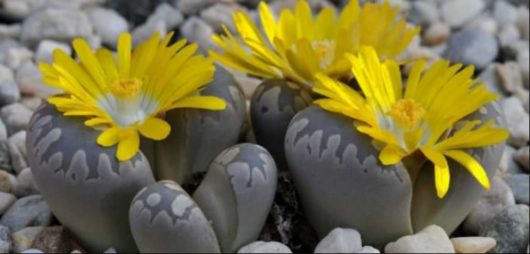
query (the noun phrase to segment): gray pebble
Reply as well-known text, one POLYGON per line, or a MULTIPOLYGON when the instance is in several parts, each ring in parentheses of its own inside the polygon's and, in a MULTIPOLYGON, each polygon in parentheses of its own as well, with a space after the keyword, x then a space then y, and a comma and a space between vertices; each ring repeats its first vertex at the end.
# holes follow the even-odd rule
POLYGON ((13 81, 8 81, 6 82, 0 83, 0 107, 3 106, 17 102, 20 98, 20 90, 17 84, 13 81))
POLYGON ((499 172, 502 175, 515 174, 524 173, 524 172, 515 160, 516 160, 515 155, 517 151, 516 149, 512 147, 508 145, 506 145, 504 150, 499 164, 499 172))
POLYGON ((524 85, 527 89, 529 86, 529 70, 530 66, 529 61, 530 61, 529 54, 530 52, 527 46, 527 48, 521 51, 517 54, 517 61, 520 67, 521 71, 523 77, 524 85))
POLYGON ((505 206, 495 217, 494 216, 491 220, 484 224, 484 228, 481 230, 480 235, 496 239, 497 244, 493 251, 495 253, 521 253, 526 251, 528 245, 529 233, 529 215, 528 206, 520 205, 505 206))
POLYGON ((0 110, 0 115, 2 119, 6 126, 8 134, 11 135, 19 131, 27 129, 29 122, 33 113, 33 112, 21 104, 17 103, 13 103, 4 107, 0 110))
POLYGON ((510 187, 514 195, 515 199, 517 203, 529 204, 529 201, 530 179, 528 174, 515 174, 511 175, 507 175, 505 178, 505 181, 510 187))
POLYGON ((30 168, 25 168, 18 174, 17 179, 17 183, 14 188, 14 194, 18 197, 22 197, 34 194, 38 194, 40 193, 36 186, 34 181, 33 178, 32 172, 30 168))
POLYGON ((27 161, 26 138, 26 131, 22 130, 10 136, 8 140, 8 145, 12 168, 18 175, 23 169, 28 167, 27 161))
POLYGON ((505 48, 518 42, 520 38, 520 33, 518 29, 514 24, 510 24, 503 27, 501 29, 498 34, 498 37, 501 47, 505 48))
POLYGON ((9 48, 5 53, 3 61, 4 61, 4 64, 13 70, 17 69, 20 65, 26 62, 31 60, 33 57, 33 52, 27 48, 25 47, 12 47, 14 48, 9 48))
POLYGON ((501 102, 501 104, 506 121, 507 125, 510 135, 508 142, 517 148, 526 145, 529 140, 530 131, 528 127, 529 125, 529 115, 525 110, 521 102, 518 98, 514 97, 509 97, 501 102))
POLYGON ((17 200, 14 205, 11 206, 2 217, 0 220, 0 224, 2 224, 10 228, 13 232, 29 226, 45 226, 50 225, 52 218, 52 214, 48 206, 45 201, 41 195, 30 195, 17 200))
POLYGON ((166 3, 161 3, 163 4, 158 5, 154 11, 148 18, 146 23, 153 23, 164 22, 168 30, 172 30, 178 26, 182 23, 184 19, 182 13, 177 9, 166 3))
POLYGON ((19 86, 20 90, 23 95, 32 96, 36 96, 42 98, 46 98, 52 95, 56 94, 61 91, 57 89, 44 84, 42 81, 42 75, 39 70, 36 64, 30 61, 28 61, 21 65, 16 71, 15 77, 16 81, 19 86))
POLYGON ((408 16, 409 21, 417 25, 424 26, 437 22, 439 19, 439 12, 438 7, 436 2, 432 1, 414 1, 412 3, 410 12, 408 16))
POLYGON ((17 254, 25 250, 30 249, 33 244, 33 243, 37 236, 44 228, 45 227, 40 226, 37 226, 33 227, 26 227, 21 229, 17 231, 12 234, 12 238, 14 246, 14 250, 17 254))
POLYGON ((530 171, 529 164, 530 159, 529 156, 529 146, 525 146, 517 151, 513 156, 513 159, 521 165, 527 172, 530 171))
POLYGON ((67 54, 69 55, 73 52, 71 48, 68 44, 51 40, 43 40, 41 41, 40 41, 37 47, 35 58, 37 62, 46 62, 51 63, 53 59, 52 55, 54 50, 59 49, 63 51, 67 54))
POLYGON ((22 253, 32 253, 36 254, 45 253, 42 250, 34 248, 30 248, 32 249, 27 249, 21 252, 22 253))
POLYGON ((502 26, 509 25, 515 23, 515 22, 517 18, 517 10, 514 6, 509 3, 505 1, 500 1, 496 0, 498 1, 494 1, 493 12, 493 16, 498 23, 498 24, 502 26))
POLYGON ((235 32, 235 26, 232 18, 232 14, 240 8, 234 5, 229 5, 218 3, 210 7, 201 11, 200 15, 201 19, 208 23, 212 27, 213 27, 216 32, 222 32, 223 30, 222 26, 225 25, 230 31, 235 32))
POLYGON ((450 26, 455 28, 460 27, 481 13, 485 6, 484 2, 481 0, 446 0, 441 2, 441 6, 440 11, 442 17, 450 26))
POLYGON ((196 42, 200 46, 203 51, 216 47, 210 37, 214 34, 214 29, 201 19, 194 17, 190 17, 192 18, 187 19, 181 27, 181 32, 182 36, 186 38, 191 42, 196 42))
POLYGON ((316 253, 351 253, 360 251, 362 247, 361 236, 357 230, 347 228, 335 228, 326 236, 318 243, 314 251, 316 253))
POLYGON ((21 31, 21 24, 12 24, 8 25, 4 24, 0 24, 0 40, 11 39, 17 39, 20 37, 21 31))
POLYGON ((6 66, 2 64, 0 64, 0 83, 5 83, 7 82, 14 81, 14 74, 12 70, 6 66))
POLYGON ((499 51, 497 40, 492 35, 480 30, 468 28, 462 30, 453 34, 449 37, 447 47, 442 56, 453 62, 460 62, 466 65, 475 65, 479 70, 484 68, 495 59, 499 51))
POLYGON ((120 33, 128 31, 128 24, 126 20, 119 13, 112 9, 97 7, 87 11, 87 14, 93 26, 95 31, 101 38, 102 42, 114 48, 120 33))
POLYGON ((524 40, 529 41, 530 27, 530 18, 529 9, 522 6, 520 6, 517 10, 517 15, 516 24, 520 31, 521 36, 524 40))
POLYGON ((11 237, 11 232, 8 227, 1 225, 0 226, 0 253, 11 253, 13 250, 13 243, 11 237))
POLYGON ((358 252, 361 253, 379 253, 381 252, 377 249, 371 246, 365 246, 358 252))
MULTIPOLYGON (((4 192, 0 192, 0 216, 4 214, 4 212, 8 209, 14 204, 17 199, 16 198, 13 194, 4 192)), ((0 253, 2 253, 1 250, 0 253)))
MULTIPOLYGON (((0 139, 0 170, 2 170, 8 172, 13 172, 13 168, 11 163, 11 159, 9 149, 9 145, 8 140, 4 139, 0 139)), ((6 189, 4 189, 0 187, 0 191, 4 190, 6 189)), ((11 190, 9 189, 5 191, 9 192, 11 190)))

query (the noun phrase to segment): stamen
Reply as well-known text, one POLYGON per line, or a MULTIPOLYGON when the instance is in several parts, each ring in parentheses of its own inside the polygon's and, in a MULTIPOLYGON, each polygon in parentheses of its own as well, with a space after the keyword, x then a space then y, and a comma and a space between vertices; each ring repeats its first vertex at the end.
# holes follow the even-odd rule
POLYGON ((319 41, 313 41, 312 43, 312 47, 319 61, 319 65, 323 68, 325 68, 329 66, 333 62, 335 55, 335 43, 334 41, 326 40, 323 40, 319 41))
POLYGON ((412 99, 401 99, 394 103, 391 109, 388 113, 399 126, 405 130, 410 130, 417 126, 417 125, 423 118, 425 114, 425 109, 418 103, 412 99))
POLYGON ((142 81, 136 78, 131 79, 119 80, 112 84, 110 88, 111 92, 118 97, 123 98, 130 98, 136 95, 140 92, 141 89, 143 84, 142 81))

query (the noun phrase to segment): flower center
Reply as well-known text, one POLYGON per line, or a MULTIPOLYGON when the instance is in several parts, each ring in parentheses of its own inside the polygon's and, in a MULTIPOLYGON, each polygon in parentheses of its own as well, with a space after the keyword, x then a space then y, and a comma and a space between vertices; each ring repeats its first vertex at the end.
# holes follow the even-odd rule
POLYGON ((136 78, 131 78, 133 79, 125 79, 119 80, 115 82, 111 85, 110 89, 115 96, 122 98, 129 98, 133 97, 138 94, 141 90, 142 86, 142 81, 136 78))
POLYGON ((312 47, 319 61, 319 65, 323 68, 325 68, 332 64, 334 59, 335 53, 335 42, 330 40, 322 40, 318 41, 312 41, 312 47))
POLYGON ((414 128, 423 118, 425 114, 425 109, 418 103, 412 99, 400 99, 392 105, 392 107, 388 113, 397 124, 402 128, 406 130, 410 130, 414 128))

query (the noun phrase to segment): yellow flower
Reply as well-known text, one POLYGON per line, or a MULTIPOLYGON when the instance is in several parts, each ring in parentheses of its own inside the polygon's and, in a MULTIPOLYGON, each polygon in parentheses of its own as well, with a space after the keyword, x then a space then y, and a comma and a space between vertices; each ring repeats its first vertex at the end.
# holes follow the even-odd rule
POLYGON ((102 130, 96 141, 100 146, 109 147, 118 144, 116 155, 120 162, 131 158, 139 151, 140 134, 150 139, 161 140, 170 134, 170 125, 158 117, 163 112, 176 108, 191 108, 221 110, 226 106, 224 100, 210 96, 201 96, 196 92, 213 79, 214 67, 212 60, 199 55, 194 55, 198 47, 194 44, 187 46, 185 39, 168 46, 172 34, 161 40, 160 36, 157 32, 131 52, 131 36, 127 32, 119 35, 116 58, 108 49, 103 48, 93 52, 84 39, 74 39, 73 46, 80 60, 78 63, 60 49, 53 52, 54 62, 51 64, 41 63, 39 67, 44 76, 43 81, 51 86, 61 89, 65 94, 52 97, 47 100, 66 116, 87 116, 86 125, 102 130))
POLYGON ((237 12, 232 16, 237 30, 242 38, 242 42, 238 41, 229 30, 225 28, 226 35, 213 35, 213 41, 224 50, 221 54, 210 50, 210 55, 219 62, 234 69, 267 79, 272 78, 278 78, 293 81, 300 85, 312 87, 314 83, 314 73, 321 72, 338 79, 350 79, 350 63, 344 58, 345 53, 355 53, 364 45, 374 46, 382 58, 394 58, 400 54, 419 31, 419 28, 408 28, 405 20, 397 17, 399 11, 399 7, 391 7, 387 1, 383 4, 365 3, 361 9, 357 0, 351 0, 337 17, 333 7, 325 7, 316 17, 312 16, 310 7, 305 0, 300 0, 296 5, 294 13, 288 9, 282 10, 277 21, 265 2, 261 2, 259 6, 259 14, 262 26, 262 32, 246 13, 237 12))
POLYGON ((314 102, 326 110, 343 114, 354 119, 356 129, 384 145, 378 156, 383 165, 392 165, 401 162, 403 158, 417 151, 421 151, 426 158, 434 164, 436 190, 438 197, 443 198, 449 189, 450 173, 446 156, 463 165, 476 180, 487 189, 491 188, 488 177, 483 168, 475 159, 463 150, 491 145, 504 141, 508 136, 508 131, 495 127, 493 120, 483 123, 479 120, 461 122, 465 117, 478 110, 486 104, 498 98, 498 95, 489 92, 482 83, 477 84, 477 80, 471 79, 474 71, 473 66, 464 68, 459 64, 450 66, 448 61, 440 60, 424 72, 425 62, 420 60, 413 66, 404 89, 402 89, 402 77, 397 63, 389 59, 382 63, 373 48, 367 47, 362 49, 358 55, 347 55, 352 64, 352 71, 360 87, 362 94, 349 87, 322 74, 317 74, 318 84, 312 89, 317 93, 327 97, 314 102), (457 128, 458 121, 463 127, 457 128))

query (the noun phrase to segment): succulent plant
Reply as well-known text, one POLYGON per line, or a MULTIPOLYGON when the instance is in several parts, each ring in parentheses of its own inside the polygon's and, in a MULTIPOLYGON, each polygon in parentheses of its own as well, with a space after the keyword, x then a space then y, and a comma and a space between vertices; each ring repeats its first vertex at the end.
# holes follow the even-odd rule
POLYGON ((102 252, 111 246, 121 252, 133 252, 137 251, 135 244, 129 229, 127 214, 130 202, 136 193, 145 186, 154 182, 150 166, 144 155, 140 152, 128 161, 118 161, 115 156, 116 147, 105 148, 98 145, 96 141, 99 131, 84 125, 83 117, 64 117, 62 113, 56 110, 55 106, 45 103, 39 107, 32 118, 27 134, 28 161, 32 170, 34 180, 40 191, 56 217, 73 232, 76 237, 91 251, 102 252))
POLYGON ((273 156, 277 165, 280 170, 286 170, 286 164, 284 152, 284 139, 287 128, 293 116, 299 111, 309 106, 312 102, 310 92, 283 80, 274 79, 265 81, 258 86, 251 99, 250 107, 251 121, 256 139, 257 143, 265 147, 273 156))
POLYGON ((193 200, 177 183, 165 181, 153 184, 145 188, 138 193, 131 204, 129 216, 132 232, 141 252, 220 252, 234 252, 240 247, 256 240, 264 224, 273 201, 277 180, 277 169, 271 156, 264 148, 253 144, 240 144, 228 148, 221 152, 211 164, 204 179, 193 195, 193 200))

